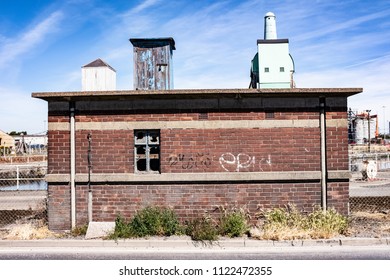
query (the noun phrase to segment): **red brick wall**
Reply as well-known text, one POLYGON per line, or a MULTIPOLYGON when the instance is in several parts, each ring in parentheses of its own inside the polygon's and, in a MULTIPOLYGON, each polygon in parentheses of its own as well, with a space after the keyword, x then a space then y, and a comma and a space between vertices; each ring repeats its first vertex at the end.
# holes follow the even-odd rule
MULTIPOLYGON (((320 144, 319 128, 273 128, 271 129, 169 129, 161 130, 161 169, 162 173, 187 172, 227 172, 298 171, 320 171, 320 144)), ((133 130, 76 131, 76 173, 88 173, 87 155, 88 147, 87 134, 92 133, 92 160, 94 173, 134 173, 134 141, 133 130)), ((60 174, 69 173, 69 131, 49 131, 49 165, 51 174, 60 174)), ((328 136, 330 162, 329 167, 338 166, 337 161, 344 163, 347 155, 347 147, 339 138, 345 134, 337 134, 329 128, 328 136), (340 160, 337 155, 340 151, 345 152, 340 160), (334 157, 336 162, 332 162, 334 157)), ((119 121, 118 116, 98 116, 92 117, 78 116, 78 121, 92 120, 97 121, 119 121)), ((275 113, 275 119, 285 119, 297 117, 302 117, 292 113, 275 113)), ((142 115, 142 119, 147 120, 155 118, 156 114, 142 115)), ((121 116, 121 120, 129 118, 137 119, 136 115, 121 116)), ((308 112, 305 117, 315 116, 319 114, 308 112)), ((265 113, 247 113, 260 116, 265 113)), ((171 114, 175 117, 168 120, 177 119, 176 114, 171 114)), ((58 121, 63 121, 63 117, 58 117, 58 121)), ((50 119, 55 122, 54 116, 50 119)))
POLYGON ((91 133, 92 140, 91 141, 91 156, 93 173, 134 173, 134 138, 132 130, 124 131, 126 130, 115 130, 99 131, 93 130, 95 131, 76 131, 76 173, 88 173, 88 141, 87 137, 88 133, 91 133))
MULTIPOLYGON (((255 214, 264 209, 268 209, 274 207, 283 207, 289 203, 294 203, 301 209, 308 211, 312 210, 314 205, 320 204, 320 187, 318 183, 295 184, 284 184, 205 184, 177 185, 173 184, 165 185, 104 185, 92 186, 93 192, 93 221, 111 221, 115 220, 116 215, 120 214, 128 219, 138 210, 149 205, 171 207, 180 216, 183 221, 198 217, 208 212, 212 214, 218 206, 232 206, 244 207, 249 210, 252 216, 252 222, 255 222, 255 214)), ((82 224, 87 223, 87 202, 88 192, 86 186, 77 186, 77 223, 82 224)))
POLYGON ((223 172, 255 172, 278 171, 320 171, 320 163, 319 128, 273 128, 271 129, 209 129, 205 130, 195 129, 167 129, 161 131, 161 145, 162 173, 223 172))
MULTIPOLYGON (((295 204, 300 210, 311 211, 314 205, 320 205, 321 201, 320 183, 297 183, 251 184, 185 184, 149 185, 92 185, 93 197, 93 221, 114 221, 118 213, 128 219, 138 210, 149 205, 171 207, 183 220, 189 220, 207 212, 212 213, 219 206, 243 207, 249 211, 252 217, 252 222, 256 221, 256 214, 262 210, 277 207, 283 207, 290 203, 295 204)), ((49 227, 53 230, 66 230, 70 228, 70 189, 68 185, 57 186, 49 185, 49 227)), ((328 188, 328 206, 333 207, 343 214, 348 214, 346 206, 348 202, 348 182, 342 183, 329 183, 328 188)), ((86 185, 76 185, 77 225, 82 225, 88 222, 88 190, 86 185)))
POLYGON ((57 131, 49 130, 48 133, 48 174, 69 174, 70 170, 70 135, 69 131, 57 131))
MULTIPOLYGON (((349 170, 348 143, 348 128, 346 124, 344 127, 327 127, 326 130, 327 154, 327 164, 328 170, 349 170)), ((347 111, 339 111, 335 112, 327 112, 326 116, 328 120, 347 120, 347 111)))
MULTIPOLYGON (((116 122, 131 121, 180 121, 199 120, 200 115, 198 112, 194 113, 189 112, 169 113, 164 112, 158 113, 138 113, 134 114, 126 112, 120 114, 116 111, 105 111, 103 116, 99 111, 94 114, 88 111, 89 115, 76 115, 76 122, 105 122, 112 121, 116 122)), ((256 112, 207 112, 207 120, 262 120, 266 119, 266 114, 264 111, 256 112)), ((270 110, 269 112, 274 112, 274 119, 279 120, 294 120, 319 119, 319 112, 301 112, 303 111, 296 112, 292 111, 286 112, 270 110)), ((58 117, 52 116, 49 121, 59 122, 68 121, 68 118, 58 117)))
MULTIPOLYGON (((48 219, 49 229, 54 230, 67 230, 71 229, 71 208, 70 201, 71 203, 70 189, 70 185, 58 185, 48 184, 48 219)), ((80 224, 85 224, 84 222, 80 224)))
MULTIPOLYGON (((245 172, 312 171, 320 171, 320 128, 256 128, 220 129, 161 129, 161 173, 245 172)), ((271 182, 258 182, 242 183, 224 182, 192 183, 184 184, 172 181, 168 184, 155 183, 151 184, 121 184, 117 182, 93 185, 93 220, 98 221, 113 221, 118 213, 130 218, 136 210, 149 205, 171 206, 183 220, 192 218, 223 205, 247 207, 253 217, 261 209, 286 206, 289 202, 295 204, 300 208, 308 211, 321 203, 321 189, 319 180, 297 182, 277 181, 271 182)), ((76 172, 86 174, 88 170, 87 154, 88 148, 87 134, 92 134, 92 170, 94 174, 105 173, 134 174, 134 131, 130 128, 126 130, 76 130, 76 172)), ((86 115, 76 111, 76 129, 78 122, 167 121, 184 121, 199 120, 199 113, 151 113, 129 114, 125 112, 108 112, 96 115, 90 112, 86 115)), ((58 185, 49 183, 49 225, 51 229, 62 230, 70 228, 70 188, 68 184, 58 185)), ((48 150, 49 174, 69 174, 70 158, 70 131, 50 130, 48 150)), ((329 170, 348 170, 348 142, 347 127, 327 127, 327 163, 329 170)), ((348 213, 348 182, 330 182, 328 186, 328 205, 344 213, 348 213)), ((206 120, 266 120, 265 112, 243 112, 209 112, 206 120)), ((76 184, 77 224, 81 225, 87 222, 87 185, 76 184)), ((319 120, 319 113, 315 111, 301 112, 274 111, 274 120, 319 120)), ((69 123, 69 116, 50 114, 49 123, 69 123)), ((346 120, 346 112, 327 112, 327 120, 346 120)))

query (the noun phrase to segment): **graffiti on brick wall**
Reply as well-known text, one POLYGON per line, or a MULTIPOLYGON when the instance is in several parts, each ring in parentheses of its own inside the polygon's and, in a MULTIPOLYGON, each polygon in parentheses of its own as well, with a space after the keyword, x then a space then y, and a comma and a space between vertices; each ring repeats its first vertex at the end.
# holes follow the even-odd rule
POLYGON ((219 161, 220 164, 223 169, 228 172, 239 172, 244 170, 263 171, 263 166, 266 165, 271 166, 272 164, 270 155, 268 155, 268 158, 262 158, 256 162, 256 157, 244 153, 240 153, 237 155, 230 153, 225 153, 220 156, 219 161), (257 168, 258 166, 258 170, 256 170, 257 168))
POLYGON ((210 153, 197 153, 193 155, 177 154, 171 154, 167 159, 170 166, 181 165, 182 170, 183 169, 202 168, 209 168, 212 163, 212 157, 208 154, 210 153))
MULTIPOLYGON (((270 155, 267 157, 257 158, 244 153, 240 153, 236 155, 232 153, 223 153, 219 158, 219 163, 223 170, 229 172, 252 171, 264 171, 263 167, 270 167, 272 164, 270 155)), ((199 168, 210 168, 213 162, 213 158, 207 151, 206 153, 186 154, 182 153, 176 154, 170 154, 167 159, 168 163, 171 167, 175 166, 179 166, 183 169, 187 170, 199 168)))

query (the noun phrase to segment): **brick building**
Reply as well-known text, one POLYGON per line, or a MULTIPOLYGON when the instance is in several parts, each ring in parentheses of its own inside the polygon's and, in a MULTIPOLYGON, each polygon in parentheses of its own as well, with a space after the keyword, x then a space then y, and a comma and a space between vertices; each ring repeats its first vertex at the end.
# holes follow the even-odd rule
POLYGON ((261 209, 284 206, 288 203, 295 203, 300 209, 311 210, 314 205, 333 207, 344 214, 348 213, 349 190, 347 110, 347 97, 362 92, 361 88, 293 88, 285 89, 158 90, 33 93, 33 97, 48 101, 48 173, 47 177, 49 197, 48 204, 49 226, 51 230, 64 230, 88 222, 89 208, 93 221, 113 221, 118 213, 129 218, 135 211, 148 205, 170 206, 184 219, 190 219, 222 205, 246 207, 253 215, 261 209), (91 170, 88 163, 88 150, 90 154, 91 170))

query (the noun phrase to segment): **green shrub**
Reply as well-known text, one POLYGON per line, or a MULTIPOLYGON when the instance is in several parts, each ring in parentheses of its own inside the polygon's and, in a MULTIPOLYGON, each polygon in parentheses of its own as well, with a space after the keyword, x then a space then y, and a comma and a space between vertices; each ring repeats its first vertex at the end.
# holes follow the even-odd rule
POLYGON ((170 236, 181 232, 181 227, 177 216, 172 209, 167 208, 151 207, 147 207, 140 211, 137 212, 129 224, 132 232, 133 236, 137 237, 141 237, 154 235, 161 236, 170 236))
POLYGON ((328 238, 336 234, 341 234, 345 233, 348 227, 348 219, 340 214, 334 209, 330 209, 326 211, 318 208, 308 215, 307 222, 307 226, 312 232, 312 238, 328 238))
POLYGON ((115 227, 115 231, 110 237, 114 239, 119 238, 128 238, 137 237, 154 236, 152 235, 161 236, 169 236, 182 233, 182 228, 180 224, 177 216, 172 209, 167 208, 153 207, 149 206, 137 212, 128 224, 122 216, 118 215, 116 219, 115 227))
POLYGON ((114 232, 113 232, 107 237, 110 239, 126 238, 130 238, 131 237, 131 233, 130 228, 128 224, 123 217, 119 214, 118 214, 115 221, 115 227, 114 232))
POLYGON ((276 224, 280 226, 291 227, 305 227, 305 219, 302 213, 298 211, 298 210, 295 205, 290 205, 290 204, 283 208, 277 208, 273 209, 267 213, 265 215, 267 225, 268 224, 276 224))
POLYGON ((223 210, 221 215, 219 229, 221 235, 224 235, 230 237, 237 237, 241 236, 247 232, 249 228, 247 221, 246 216, 243 210, 234 209, 229 211, 223 210))
POLYGON ((84 225, 75 227, 75 228, 71 230, 71 235, 75 237, 80 236, 86 235, 86 233, 88 228, 88 224, 86 224, 84 225))
POLYGON ((192 240, 197 241, 214 241, 218 239, 218 232, 217 228, 215 224, 211 218, 207 216, 202 216, 204 217, 197 218, 191 221, 187 222, 186 227, 186 234, 192 238, 192 240))

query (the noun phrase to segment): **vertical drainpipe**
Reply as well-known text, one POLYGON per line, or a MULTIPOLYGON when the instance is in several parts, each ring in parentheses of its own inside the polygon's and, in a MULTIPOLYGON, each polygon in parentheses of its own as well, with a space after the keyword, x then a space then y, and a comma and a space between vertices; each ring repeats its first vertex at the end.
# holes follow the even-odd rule
POLYGON ((326 130, 325 103, 325 99, 324 97, 320 97, 320 143, 321 149, 320 147, 321 153, 321 206, 324 212, 327 210, 327 172, 326 151, 326 130))
POLYGON ((88 184, 87 182, 88 188, 88 222, 92 222, 92 198, 91 177, 92 162, 91 147, 92 136, 91 133, 88 133, 87 137, 88 141, 88 153, 87 157, 88 163, 88 184))
POLYGON ((70 102, 70 175, 71 197, 71 228, 74 229, 76 225, 76 199, 75 180, 76 172, 75 151, 75 104, 74 102, 70 102))

